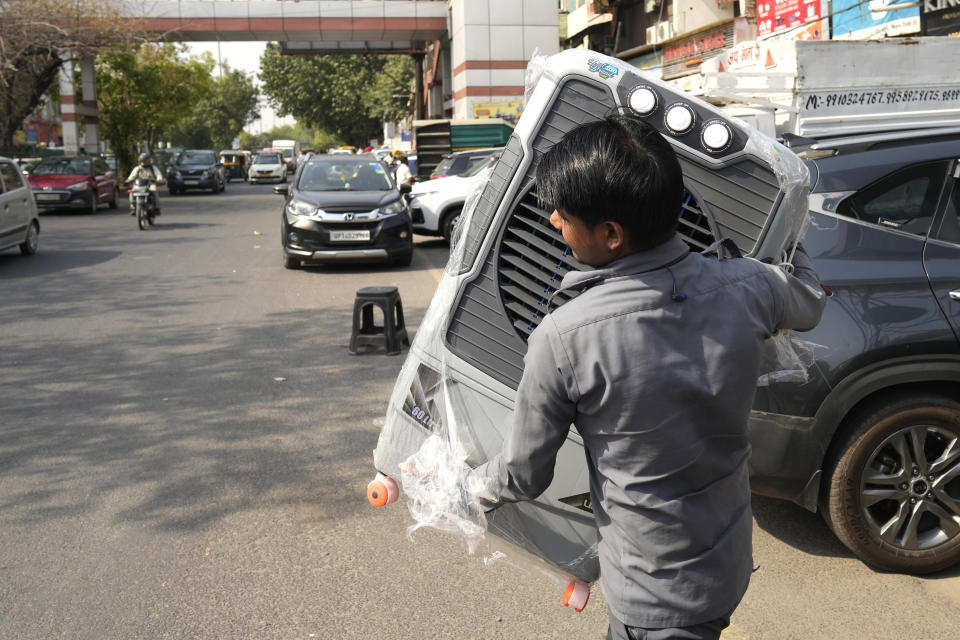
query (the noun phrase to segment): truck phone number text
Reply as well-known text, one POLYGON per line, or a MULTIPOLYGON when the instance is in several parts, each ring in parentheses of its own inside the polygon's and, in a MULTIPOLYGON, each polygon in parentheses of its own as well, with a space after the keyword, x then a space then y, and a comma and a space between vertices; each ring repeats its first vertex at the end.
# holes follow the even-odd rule
POLYGON ((960 101, 960 89, 911 89, 907 90, 888 90, 823 93, 809 94, 805 100, 804 109, 811 110, 850 106, 875 105, 889 105, 911 103, 946 103, 960 101))

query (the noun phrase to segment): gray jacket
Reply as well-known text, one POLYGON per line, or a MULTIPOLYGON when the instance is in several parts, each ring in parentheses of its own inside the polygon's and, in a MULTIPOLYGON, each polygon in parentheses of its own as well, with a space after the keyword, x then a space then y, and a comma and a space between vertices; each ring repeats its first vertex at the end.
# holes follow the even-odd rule
POLYGON ((604 593, 613 613, 627 625, 657 628, 692 625, 730 614, 746 592, 752 566, 747 420, 754 396, 763 341, 780 329, 808 330, 819 322, 826 298, 806 254, 797 251, 794 277, 775 267, 750 259, 720 259, 691 252, 678 235, 664 245, 620 259, 599 270, 566 274, 561 289, 584 289, 580 295, 544 318, 529 340, 524 372, 517 393, 513 429, 500 455, 474 471, 487 487, 477 495, 485 506, 536 498, 551 484, 557 452, 573 423, 584 441, 593 507, 600 538, 598 549, 604 593))

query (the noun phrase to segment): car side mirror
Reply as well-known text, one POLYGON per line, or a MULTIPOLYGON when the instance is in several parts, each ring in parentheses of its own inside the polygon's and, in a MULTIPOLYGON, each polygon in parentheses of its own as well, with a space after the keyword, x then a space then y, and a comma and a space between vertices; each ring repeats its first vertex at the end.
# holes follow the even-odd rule
POLYGON ((274 193, 285 196, 289 195, 289 185, 284 184, 280 184, 273 187, 274 193))
POLYGON ((411 185, 407 183, 402 183, 404 184, 399 185, 399 190, 401 194, 409 194, 412 190, 412 185, 411 185))

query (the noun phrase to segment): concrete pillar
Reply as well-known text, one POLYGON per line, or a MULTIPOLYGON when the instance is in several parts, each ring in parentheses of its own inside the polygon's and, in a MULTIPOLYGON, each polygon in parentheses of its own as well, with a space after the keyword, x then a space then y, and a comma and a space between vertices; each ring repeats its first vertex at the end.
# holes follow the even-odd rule
POLYGON ((96 77, 94 59, 91 55, 81 59, 81 68, 83 101, 82 99, 85 135, 84 140, 84 147, 87 153, 96 154, 101 153, 100 143, 97 96, 96 77))
POLYGON ((550 55, 559 51, 558 6, 556 0, 451 0, 450 24, 453 77, 453 118, 475 118, 475 112, 493 112, 518 108, 523 101, 525 68, 535 50, 544 55, 550 55))
POLYGON ((415 119, 424 119, 424 114, 425 99, 424 90, 424 53, 418 53, 413 55, 415 67, 415 110, 414 108, 415 119))
POLYGON ((66 155, 75 154, 79 151, 80 142, 76 95, 76 89, 74 79, 74 61, 70 52, 62 52, 61 57, 63 61, 59 74, 63 144, 66 155))

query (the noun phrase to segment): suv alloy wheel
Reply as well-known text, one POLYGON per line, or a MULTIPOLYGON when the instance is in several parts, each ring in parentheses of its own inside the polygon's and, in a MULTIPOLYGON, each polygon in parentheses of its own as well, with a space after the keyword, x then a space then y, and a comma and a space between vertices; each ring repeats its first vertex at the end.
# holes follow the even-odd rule
POLYGON ((960 560, 960 403, 945 396, 926 393, 911 393, 877 404, 854 419, 849 437, 837 450, 833 464, 828 465, 823 510, 825 518, 840 540, 855 553, 870 564, 883 569, 916 573, 929 573, 943 569, 960 560))

